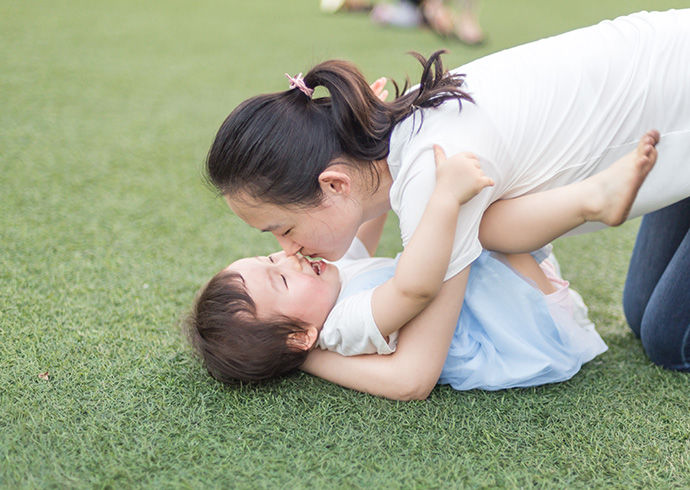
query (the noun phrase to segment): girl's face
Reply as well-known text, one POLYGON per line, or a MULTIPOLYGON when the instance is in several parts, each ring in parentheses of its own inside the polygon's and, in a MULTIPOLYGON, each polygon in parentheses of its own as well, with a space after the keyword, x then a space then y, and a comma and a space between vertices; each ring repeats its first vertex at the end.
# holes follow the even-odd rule
POLYGON ((363 219, 361 206, 348 195, 336 192, 332 193, 326 192, 323 200, 318 206, 307 208, 279 206, 258 201, 250 197, 243 196, 239 199, 226 195, 226 200, 232 210, 249 225, 264 232, 272 232, 287 255, 293 255, 299 252, 304 256, 319 257, 329 260, 338 260, 346 253, 363 219))
POLYGON ((283 251, 269 256, 260 256, 242 259, 231 264, 227 270, 240 274, 249 294, 255 302, 258 318, 271 318, 281 315, 299 319, 307 323, 309 327, 315 327, 320 330, 337 299, 341 284, 337 267, 322 261, 312 262, 301 256, 287 256, 283 251))

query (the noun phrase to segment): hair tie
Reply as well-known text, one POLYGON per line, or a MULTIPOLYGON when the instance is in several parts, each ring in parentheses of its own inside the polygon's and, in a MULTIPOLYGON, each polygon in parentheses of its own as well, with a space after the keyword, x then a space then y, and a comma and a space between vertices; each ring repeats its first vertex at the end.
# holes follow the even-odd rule
POLYGON ((292 77, 287 73, 285 73, 286 77, 290 80, 290 84, 289 88, 292 89, 297 88, 310 98, 311 98, 314 91, 314 89, 307 87, 300 72, 296 77, 292 77))

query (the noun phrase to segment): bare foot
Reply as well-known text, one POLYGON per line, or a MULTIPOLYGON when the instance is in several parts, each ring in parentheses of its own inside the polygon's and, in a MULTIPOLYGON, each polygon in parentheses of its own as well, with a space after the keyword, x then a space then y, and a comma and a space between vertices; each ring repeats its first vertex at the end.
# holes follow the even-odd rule
POLYGON ((609 168, 582 182, 590 185, 592 198, 589 202, 589 209, 585 216, 588 221, 599 221, 609 226, 618 226, 626 220, 639 190, 657 160, 657 151, 656 146, 661 138, 658 130, 649 130, 640 140, 636 149, 625 155, 612 164, 609 168))

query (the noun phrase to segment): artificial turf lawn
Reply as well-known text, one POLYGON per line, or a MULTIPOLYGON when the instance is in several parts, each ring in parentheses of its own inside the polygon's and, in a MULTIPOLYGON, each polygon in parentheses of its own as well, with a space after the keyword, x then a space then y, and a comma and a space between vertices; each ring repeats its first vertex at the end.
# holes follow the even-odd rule
MULTIPOLYGON (((306 71, 312 63, 331 57, 351 58, 371 80, 383 74, 400 80, 420 74, 407 50, 429 53, 444 47, 451 49, 445 60, 449 68, 499 49, 647 7, 643 1, 569 2, 486 0, 481 16, 490 42, 475 49, 439 39, 426 31, 375 28, 363 15, 322 15, 313 1, 209 2, 46 2, 30 1, 0 3, 0 285, 0 487, 300 487, 592 486, 687 487, 690 483, 690 377, 653 367, 626 326, 620 308, 620 294, 637 221, 618 229, 558 241, 555 248, 567 278, 585 296, 593 319, 611 349, 566 383, 530 389, 461 393, 441 386, 424 402, 399 403, 349 391, 303 374, 261 387, 227 388, 207 377, 179 335, 179 323, 200 285, 223 265, 245 254, 267 253, 277 247, 271 237, 248 230, 202 182, 202 161, 219 123, 238 102, 254 93, 286 88, 285 72, 306 71)), ((380 252, 392 256, 400 247, 394 221, 389 222, 380 252)), ((654 8, 690 6, 689 2, 657 1, 654 8)))

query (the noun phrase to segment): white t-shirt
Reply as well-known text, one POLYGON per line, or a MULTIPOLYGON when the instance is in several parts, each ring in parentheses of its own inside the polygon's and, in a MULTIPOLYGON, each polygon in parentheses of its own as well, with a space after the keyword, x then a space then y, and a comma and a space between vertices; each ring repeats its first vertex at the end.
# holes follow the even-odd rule
POLYGON ((642 187, 630 214, 631 218, 665 206, 690 195, 690 9, 660 13, 640 13, 502 51, 470 63, 453 71, 466 74, 465 87, 477 103, 463 102, 461 112, 456 101, 447 101, 439 109, 423 109, 423 124, 418 132, 422 114, 418 111, 395 127, 391 137, 388 164, 394 181, 390 191, 390 205, 399 218, 403 245, 407 245, 419 221, 436 182, 432 145, 440 144, 448 156, 463 151, 473 152, 479 157, 484 172, 495 180, 495 186, 484 190, 461 208, 451 261, 446 276, 447 280, 469 265, 479 254, 478 227, 483 212, 493 201, 560 186, 581 180, 602 170, 635 147, 644 132, 655 127, 662 133, 657 164, 642 187))
POLYGON ((381 283, 381 274, 375 274, 378 270, 385 278, 395 266, 395 259, 378 257, 372 258, 360 240, 356 238, 344 257, 334 263, 339 269, 341 281, 341 292, 334 307, 329 314, 317 340, 318 347, 348 356, 363 354, 389 354, 395 351, 398 333, 394 332, 387 340, 382 336, 374 321, 371 304, 371 300, 374 288, 381 283), (369 273, 376 280, 370 286, 350 294, 348 288, 356 279, 364 276, 369 273))

